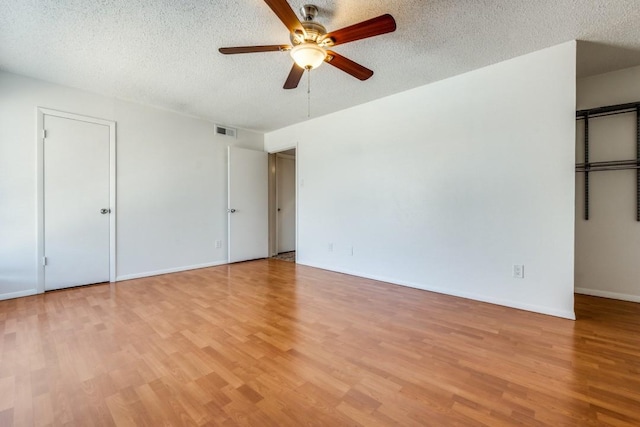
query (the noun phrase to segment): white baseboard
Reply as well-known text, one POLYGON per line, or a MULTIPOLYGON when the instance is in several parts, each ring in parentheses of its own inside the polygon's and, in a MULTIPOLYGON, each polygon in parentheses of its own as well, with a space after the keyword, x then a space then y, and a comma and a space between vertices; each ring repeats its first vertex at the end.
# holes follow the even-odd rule
POLYGON ((634 302, 640 302, 640 295, 635 295, 619 293, 614 292, 597 290, 576 287, 575 290, 576 293, 581 294, 593 296, 627 301, 634 302))
POLYGON ((527 311, 558 317, 572 320, 576 319, 574 311, 555 310, 555 309, 495 298, 489 297, 482 295, 465 292, 454 291, 444 288, 429 286, 424 284, 404 281, 400 281, 394 278, 384 277, 346 270, 337 269, 302 261, 297 261, 298 264, 306 265, 312 267, 341 273, 389 283, 423 290, 463 298, 494 304, 527 311))
POLYGON ((221 265, 228 264, 227 260, 226 260, 209 263, 180 267, 173 268, 140 273, 131 274, 119 276, 116 277, 116 281, 123 281, 154 276, 185 271, 198 269, 212 267, 221 265))
POLYGON ((28 290, 16 292, 1 294, 0 295, 0 300, 4 300, 18 298, 22 297, 35 295, 38 294, 37 290, 35 289, 30 289, 32 290, 28 290))

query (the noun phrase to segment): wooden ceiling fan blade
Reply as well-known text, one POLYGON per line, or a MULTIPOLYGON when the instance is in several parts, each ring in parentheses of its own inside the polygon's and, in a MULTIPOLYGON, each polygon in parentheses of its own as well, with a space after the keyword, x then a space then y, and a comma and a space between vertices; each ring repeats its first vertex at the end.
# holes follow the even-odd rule
POLYGON ((260 52, 283 51, 290 50, 292 46, 288 45, 266 45, 262 46, 255 46, 235 47, 231 47, 219 48, 219 52, 223 54, 232 54, 255 53, 260 52))
POLYGON ((265 2, 284 24, 288 28, 291 33, 300 32, 300 34, 304 34, 304 30, 296 14, 290 6, 286 0, 265 0, 265 2))
POLYGON ((351 60, 332 51, 327 51, 327 56, 325 60, 328 63, 362 81, 366 80, 371 77, 374 73, 373 71, 351 60))
POLYGON ((337 45, 375 36, 395 31, 396 27, 396 23, 393 17, 389 14, 385 14, 339 30, 328 33, 324 38, 325 39, 329 38, 333 40, 333 45, 337 45))
POLYGON ((285 83, 283 87, 285 89, 295 89, 298 85, 302 77, 305 70, 294 63, 285 83))

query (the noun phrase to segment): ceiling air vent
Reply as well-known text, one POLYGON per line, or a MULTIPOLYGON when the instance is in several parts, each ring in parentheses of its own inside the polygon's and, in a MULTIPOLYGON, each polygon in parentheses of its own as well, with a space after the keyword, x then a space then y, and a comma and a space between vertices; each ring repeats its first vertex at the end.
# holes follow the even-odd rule
POLYGON ((226 137, 236 138, 237 132, 238 131, 234 128, 218 125, 216 123, 215 128, 215 132, 217 135, 228 136, 226 137))

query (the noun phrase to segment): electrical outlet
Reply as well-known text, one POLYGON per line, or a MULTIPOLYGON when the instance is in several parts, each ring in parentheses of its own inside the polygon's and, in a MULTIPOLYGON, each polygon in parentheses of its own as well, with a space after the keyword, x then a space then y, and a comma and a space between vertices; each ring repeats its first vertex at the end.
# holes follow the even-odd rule
POLYGON ((222 244, 221 240, 216 240, 215 243, 215 248, 219 248, 217 249, 221 248, 222 244))
POLYGON ((524 265, 513 265, 513 269, 512 272, 513 278, 517 278, 522 279, 524 278, 524 265))
POLYGON ((350 255, 353 256, 354 254, 354 248, 355 247, 351 246, 351 251, 350 255))
POLYGON ((333 243, 329 243, 328 246, 328 250, 329 252, 333 252, 333 243))

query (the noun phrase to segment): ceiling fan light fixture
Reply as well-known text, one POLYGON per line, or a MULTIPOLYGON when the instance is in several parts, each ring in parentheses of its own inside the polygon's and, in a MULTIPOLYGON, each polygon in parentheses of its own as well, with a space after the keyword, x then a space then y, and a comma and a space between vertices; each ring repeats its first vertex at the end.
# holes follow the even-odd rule
MULTIPOLYGON (((308 4, 303 6, 301 10, 302 21, 297 17, 288 0, 264 0, 267 5, 275 14, 289 31, 291 45, 268 45, 231 47, 219 48, 220 54, 241 54, 259 52, 289 51, 294 63, 282 89, 296 89, 305 71, 319 67, 324 62, 330 63, 334 67, 362 81, 366 80, 373 75, 373 71, 331 50, 333 46, 344 44, 396 31, 396 21, 390 14, 385 14, 328 33, 323 25, 315 21, 318 11, 316 6, 308 4)), ((311 72, 306 74, 309 81, 311 72)))
POLYGON ((297 65, 305 69, 314 69, 321 65, 324 61, 327 55, 326 50, 315 43, 308 43, 303 43, 293 47, 290 52, 291 56, 297 65))

